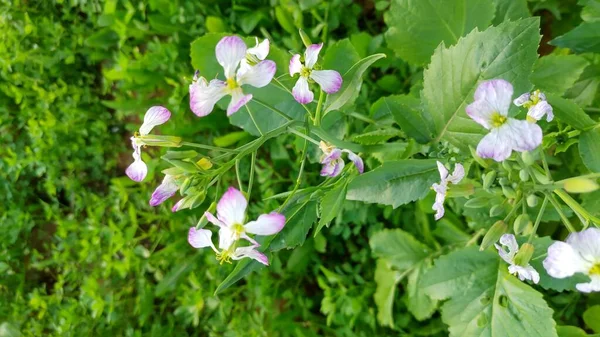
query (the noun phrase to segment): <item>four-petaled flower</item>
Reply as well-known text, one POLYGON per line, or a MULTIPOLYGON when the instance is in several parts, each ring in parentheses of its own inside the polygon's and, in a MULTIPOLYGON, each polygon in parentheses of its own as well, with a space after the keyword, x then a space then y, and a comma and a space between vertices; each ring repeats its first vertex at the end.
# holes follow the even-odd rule
POLYGON ((348 157, 353 163, 361 175, 364 171, 364 164, 362 159, 358 155, 351 151, 345 149, 341 150, 322 141, 320 143, 320 147, 323 153, 321 157, 320 162, 323 166, 321 172, 321 176, 335 177, 340 174, 345 165, 344 161, 341 157, 343 153, 347 153, 348 157))
POLYGON ((503 234, 499 241, 502 246, 495 244, 495 246, 501 258, 509 264, 508 270, 510 274, 517 275, 521 281, 530 280, 537 284, 540 279, 539 273, 528 263, 524 267, 515 263, 515 258, 519 250, 518 244, 514 235, 510 234, 503 234), (504 247, 508 248, 507 252, 504 247))
POLYGON ((453 172, 450 176, 449 172, 446 168, 441 162, 437 161, 437 165, 441 180, 440 184, 434 183, 431 188, 436 192, 435 202, 431 208, 436 211, 435 217, 436 221, 443 217, 445 211, 444 207, 444 203, 448 187, 448 183, 456 184, 460 182, 463 178, 465 173, 464 171, 464 167, 459 163, 456 164, 453 172))
POLYGON ((475 101, 466 107, 467 114, 475 121, 490 131, 479 143, 477 147, 477 154, 483 158, 492 158, 497 161, 503 161, 509 157, 513 150, 521 152, 532 150, 541 144, 542 138, 542 130, 537 124, 508 117, 508 113, 513 93, 513 88, 511 84, 504 80, 498 79, 484 82, 479 85, 474 95, 475 101))
POLYGON ((536 90, 531 93, 525 93, 518 97, 512 102, 517 106, 523 106, 528 109, 527 118, 528 121, 533 122, 539 121, 545 114, 547 122, 552 121, 554 116, 552 106, 547 102, 546 97, 540 90, 536 90))
POLYGON ((143 123, 138 132, 135 133, 133 137, 131 137, 132 146, 134 150, 133 153, 134 162, 126 169, 126 173, 129 178, 137 182, 141 182, 147 175, 147 166, 143 161, 141 157, 141 149, 143 145, 139 140, 139 136, 146 136, 155 126, 163 124, 169 120, 171 116, 171 114, 169 110, 161 106, 152 106, 145 114, 143 123))
POLYGON ((229 262, 230 258, 236 260, 245 257, 249 257, 255 259, 264 264, 268 265, 268 261, 264 255, 254 249, 260 245, 247 234, 266 235, 272 235, 278 233, 285 226, 285 216, 276 212, 260 215, 257 220, 246 223, 245 220, 246 215, 247 201, 243 194, 237 189, 230 187, 224 194, 217 205, 217 218, 208 211, 204 214, 208 221, 219 227, 219 249, 218 251, 210 241, 210 236, 205 232, 191 228, 189 234, 189 241, 192 246, 199 248, 210 246, 217 252, 217 258, 222 262, 229 262), (250 242, 252 246, 246 247, 237 247, 238 242, 241 238, 250 242), (198 246, 200 241, 206 245, 198 246), (209 240, 206 241, 207 234, 209 240))
POLYGON ((269 44, 264 42, 249 50, 243 40, 236 36, 228 36, 221 39, 216 46, 216 57, 218 62, 224 69, 225 81, 214 79, 209 82, 201 76, 198 80, 195 75, 193 83, 189 85, 190 101, 190 108, 197 116, 202 117, 211 113, 216 103, 224 96, 231 95, 231 100, 227 109, 227 116, 232 115, 252 99, 252 94, 243 94, 242 85, 249 85, 259 88, 266 86, 270 83, 276 71, 276 65, 274 61, 264 59, 268 53, 269 44))
POLYGON ((570 234, 566 242, 558 241, 553 243, 548 249, 548 253, 543 265, 549 275, 555 278, 564 278, 572 276, 576 273, 582 273, 588 275, 591 280, 589 283, 580 283, 575 286, 579 291, 588 293, 600 291, 600 229, 594 228, 590 228, 580 232, 570 234))
POLYGON ((290 61, 289 68, 290 76, 297 74, 301 74, 293 88, 292 93, 296 101, 302 104, 306 104, 313 101, 314 95, 309 86, 309 79, 318 83, 323 91, 329 94, 337 92, 340 88, 342 84, 342 77, 337 71, 331 70, 315 70, 314 68, 318 59, 319 53, 323 46, 323 43, 318 44, 313 44, 307 47, 304 56, 304 65, 300 59, 300 54, 295 54, 290 61))

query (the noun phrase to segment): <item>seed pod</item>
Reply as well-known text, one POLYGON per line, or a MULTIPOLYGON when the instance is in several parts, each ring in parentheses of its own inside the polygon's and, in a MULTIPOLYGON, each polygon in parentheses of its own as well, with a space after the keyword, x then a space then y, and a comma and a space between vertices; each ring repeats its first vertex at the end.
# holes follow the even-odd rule
POLYGON ((521 157, 526 166, 530 166, 534 164, 535 163, 535 159, 532 153, 528 151, 526 151, 521 153, 521 157))
POLYGON ((531 259, 534 252, 534 247, 533 245, 529 243, 524 243, 520 248, 518 252, 515 257, 515 264, 519 265, 520 266, 527 266, 527 265, 531 259))
POLYGON ((578 177, 568 179, 563 182, 563 186, 566 191, 570 193, 587 193, 595 191, 599 188, 598 184, 593 180, 585 178, 578 177))
POLYGON ((487 190, 488 189, 492 186, 495 180, 496 176, 496 171, 491 171, 487 173, 486 173, 483 178, 483 188, 487 190))
POLYGON ((534 194, 532 194, 528 196, 526 200, 527 204, 530 208, 536 207, 539 201, 539 198, 534 194))
POLYGON ((512 187, 508 186, 502 186, 502 191, 505 196, 510 199, 512 199, 516 198, 516 193, 514 189, 512 187))
POLYGON ((189 177, 184 180, 184 181, 181 185, 179 190, 181 195, 184 195, 186 191, 191 185, 193 178, 194 177, 189 177))
POLYGON ((529 176, 528 172, 525 169, 521 169, 519 172, 519 177, 521 181, 525 182, 529 180, 529 176))
POLYGON ((480 252, 486 249, 492 245, 499 240, 502 235, 506 233, 508 228, 505 222, 501 220, 499 220, 489 229, 484 237, 480 246, 480 252))
POLYGON ((515 220, 513 224, 513 229, 516 235, 517 234, 521 234, 525 229, 531 222, 528 214, 520 214, 515 220))

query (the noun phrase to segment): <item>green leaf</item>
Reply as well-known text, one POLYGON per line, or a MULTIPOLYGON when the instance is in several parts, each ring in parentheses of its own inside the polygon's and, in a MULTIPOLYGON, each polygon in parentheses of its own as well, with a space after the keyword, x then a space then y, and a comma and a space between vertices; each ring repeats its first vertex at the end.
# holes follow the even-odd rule
POLYGON ((494 5, 492 1, 470 0, 393 0, 389 9, 384 16, 384 20, 389 28, 385 35, 388 46, 400 57, 406 61, 420 65, 427 63, 436 47, 442 42, 448 45, 453 45, 463 36, 475 28, 485 29, 491 22, 494 15, 494 5))
POLYGON ((352 139, 354 142, 365 145, 370 145, 382 143, 394 137, 401 135, 401 133, 399 130, 392 128, 382 129, 376 130, 361 134, 353 136, 352 139))
POLYGON ((390 263, 390 265, 402 271, 409 269, 427 257, 429 253, 429 248, 417 240, 411 235, 399 229, 383 230, 376 233, 372 236, 369 242, 371 248, 374 256, 378 258, 384 259, 390 263))
POLYGON ((335 43, 327 48, 326 52, 323 59, 322 69, 329 69, 338 71, 340 74, 344 74, 356 63, 361 60, 361 58, 349 39, 346 38, 335 43))
POLYGON ((449 327, 450 337, 477 336, 504 337, 556 337, 555 323, 552 318, 553 310, 548 307, 541 294, 508 272, 506 263, 502 262, 496 252, 488 251, 479 252, 476 247, 471 246, 439 258, 432 270, 424 276, 424 286, 427 293, 434 299, 447 300, 442 306, 442 319, 449 327))
POLYGON ((557 326, 557 332, 559 337, 600 337, 600 334, 590 335, 588 335, 585 331, 580 328, 573 326, 557 326))
POLYGON ((590 171, 595 172, 600 172, 600 130, 596 129, 592 130, 586 131, 581 134, 579 142, 579 152, 584 164, 590 171))
POLYGON ((391 205, 395 208, 401 205, 423 198, 428 192, 432 184, 439 180, 439 176, 435 160, 417 160, 411 159, 386 162, 381 166, 372 171, 363 174, 353 179, 349 186, 347 197, 348 200, 352 200, 363 201, 369 203, 378 203, 387 205, 391 205))
POLYGON ((362 82, 362 77, 368 67, 378 60, 387 56, 384 54, 374 54, 362 59, 353 65, 343 76, 343 84, 339 91, 333 94, 328 95, 325 104, 324 113, 342 108, 345 104, 350 104, 357 98, 362 82))
POLYGON ((592 330, 596 333, 600 333, 600 305, 596 305, 589 307, 583 314, 583 319, 586 325, 592 330))
POLYGON ((548 55, 537 60, 534 66, 533 72, 530 77, 530 79, 536 88, 546 92, 551 92, 559 94, 563 94, 572 87, 589 63, 583 57, 575 55, 548 55))
POLYGON ((213 16, 207 16, 205 24, 206 24, 206 28, 209 33, 214 33, 227 32, 227 28, 224 22, 221 18, 213 16))
POLYGON ((408 277, 407 294, 407 306, 409 310, 414 316, 416 319, 421 321, 430 318, 437 308, 438 301, 430 298, 423 289, 423 277, 427 271, 431 268, 431 262, 429 259, 423 261, 415 266, 413 270, 408 277))
POLYGON ((424 144, 432 140, 432 127, 430 119, 422 109, 420 100, 415 97, 407 95, 392 95, 394 96, 382 97, 373 104, 372 111, 376 111, 377 114, 384 113, 384 114, 391 113, 396 122, 407 135, 413 138, 418 142, 424 144))
POLYGON ((167 292, 173 290, 176 286, 178 281, 183 277, 184 277, 195 268, 197 263, 201 258, 204 254, 198 253, 192 259, 187 259, 176 265, 160 280, 155 289, 154 296, 159 297, 167 292))
POLYGON ((375 281, 377 285, 374 296, 374 300, 377 307, 377 318, 380 324, 384 326, 394 327, 394 321, 392 313, 396 287, 400 279, 400 272, 392 270, 386 261, 382 259, 378 259, 377 261, 375 273, 375 281))
POLYGON ((445 48, 444 44, 440 45, 435 52, 430 65, 424 73, 424 83, 423 96, 434 121, 436 140, 446 140, 458 147, 466 149, 469 145, 475 146, 486 131, 466 115, 465 106, 472 102, 474 92, 481 81, 501 78, 513 83, 515 93, 523 93, 531 88, 527 78, 537 57, 537 49, 540 38, 539 31, 539 18, 531 18, 512 22, 506 22, 496 27, 492 27, 482 32, 474 31, 458 42, 456 46, 445 48))
POLYGON ((548 43, 552 45, 564 48, 568 48, 577 53, 596 52, 600 52, 600 22, 583 22, 574 29, 563 35, 556 38, 548 43))
POLYGON ((309 231, 317 219, 317 201, 307 201, 307 202, 295 204, 284 209, 282 213, 286 216, 286 223, 283 229, 273 240, 270 245, 270 251, 277 251, 283 249, 290 249, 303 244, 309 231))
POLYGON ((569 99, 561 98, 559 95, 549 94, 547 96, 548 102, 553 106, 553 112, 557 119, 568 124, 574 128, 580 130, 584 130, 595 126, 596 122, 587 115, 576 103, 569 99))
POLYGON ((319 205, 320 213, 320 218, 318 226, 314 232, 314 236, 316 236, 324 226, 329 226, 329 224, 340 212, 342 210, 343 204, 346 198, 347 184, 343 183, 335 188, 325 193, 321 200, 319 205))
POLYGON ((564 96, 571 99, 580 106, 585 107, 592 105, 599 87, 600 85, 600 65, 592 64, 586 68, 581 76, 570 90, 564 96))
POLYGON ((528 7, 527 0, 494 0, 496 11, 494 19, 492 25, 496 26, 506 21, 513 21, 525 18, 530 17, 530 13, 528 7))
POLYGON ((196 39, 191 43, 190 54, 193 68, 199 71, 200 75, 208 79, 216 78, 217 74, 223 74, 223 70, 216 60, 215 51, 216 44, 227 34, 221 33, 208 33, 196 39))
POLYGON ((227 278, 220 283, 214 293, 216 295, 222 292, 250 273, 261 269, 265 267, 264 265, 257 261, 252 259, 247 258, 242 260, 238 261, 234 269, 227 277, 227 278))

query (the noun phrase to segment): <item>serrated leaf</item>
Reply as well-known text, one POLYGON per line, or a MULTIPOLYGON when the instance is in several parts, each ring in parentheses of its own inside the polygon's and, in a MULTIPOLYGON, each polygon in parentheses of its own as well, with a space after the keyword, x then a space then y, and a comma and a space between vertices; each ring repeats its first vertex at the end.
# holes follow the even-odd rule
POLYGON ((411 235, 399 229, 383 230, 374 234, 369 241, 370 246, 375 257, 384 259, 389 262, 392 266, 402 271, 412 267, 428 256, 429 250, 426 246, 417 240, 411 235))
POLYGON ((319 206, 320 214, 320 218, 318 226, 314 232, 314 236, 316 236, 324 226, 329 226, 329 223, 341 212, 344 202, 346 198, 347 184, 343 182, 341 185, 325 193, 320 202, 319 206))
POLYGON ((529 17, 531 16, 528 7, 527 0, 494 0, 495 5, 496 9, 495 16, 492 22, 492 25, 496 26, 506 21, 512 21, 529 17))
POLYGON ((548 102, 552 105, 554 114, 556 118, 568 124, 574 128, 580 130, 584 130, 592 127, 596 125, 596 122, 587 115, 576 103, 571 100, 562 98, 558 95, 554 94, 548 94, 547 96, 548 102))
POLYGON ((348 188, 347 199, 388 205, 392 205, 395 208, 401 205, 423 198, 428 192, 432 184, 439 180, 439 176, 435 160, 420 160, 411 159, 407 160, 402 160, 385 162, 383 165, 369 172, 363 174, 353 179, 348 188))
POLYGON ((283 210, 282 212, 286 217, 286 223, 282 231, 275 236, 269 247, 271 251, 277 251, 283 249, 290 249, 303 244, 309 231, 317 219, 317 201, 307 201, 309 202, 300 203, 290 206, 283 210))
POLYGON ((454 46, 447 48, 442 44, 435 51, 431 63, 424 73, 424 82, 423 97, 434 121, 436 140, 447 140, 457 147, 465 149, 470 145, 475 146, 486 130, 467 116, 465 110, 466 105, 473 101, 473 94, 480 82, 487 80, 501 78, 512 83, 516 94, 528 91, 531 87, 527 78, 537 57, 537 49, 540 38, 539 31, 539 18, 529 18, 513 22, 507 22, 495 27, 491 27, 482 32, 473 31, 463 38, 454 46))
POLYGON ((442 306, 442 319, 449 327, 450 337, 477 336, 500 337, 556 337, 555 323, 552 318, 553 310, 548 307, 541 294, 508 272, 506 263, 502 262, 496 252, 488 251, 479 252, 476 247, 468 247, 439 258, 432 269, 424 278, 424 286, 427 293, 434 299, 447 300, 442 306))
POLYGON ((436 47, 442 42, 448 45, 453 45, 464 35, 477 27, 483 29, 489 26, 494 16, 494 5, 492 1, 472 0, 393 0, 389 9, 384 16, 384 20, 389 28, 385 35, 388 46, 401 58, 415 64, 426 64, 436 47))
POLYGON ((432 140, 431 133, 432 126, 430 122, 430 117, 425 114, 421 107, 421 101, 415 97, 407 95, 392 95, 394 96, 383 97, 374 103, 371 110, 378 114, 391 114, 396 122, 407 135, 413 138, 418 142, 424 144, 432 140))
POLYGON ((580 155, 584 164, 590 171, 595 172, 600 172, 600 130, 594 129, 582 133, 579 140, 579 149, 580 155))
POLYGON ((575 55, 548 55, 537 60, 534 66, 530 79, 536 88, 544 92, 551 92, 559 94, 563 94, 572 87, 589 63, 583 57, 575 55))
POLYGON ((378 60, 387 56, 384 54, 374 54, 362 59, 353 65, 343 76, 343 84, 339 91, 333 94, 328 95, 325 104, 324 114, 328 113, 328 112, 342 108, 345 104, 351 104, 356 99, 362 83, 362 77, 368 67, 378 60))
POLYGON ((353 136, 352 140, 357 143, 366 145, 370 145, 382 143, 392 138, 400 135, 400 131, 392 128, 387 128, 389 129, 384 129, 376 130, 361 134, 353 136))
POLYGON ((563 35, 556 38, 548 43, 552 45, 564 48, 568 48, 577 53, 596 52, 594 53, 600 52, 600 22, 583 22, 577 27, 563 35))
POLYGON ((400 280, 400 273, 390 268, 386 261, 382 259, 378 259, 377 261, 375 273, 375 281, 377 285, 374 295, 374 300, 377 307, 377 318, 380 324, 384 326, 394 327, 394 321, 392 312, 395 295, 396 286, 400 280))
POLYGON ((407 305, 408 309, 415 318, 420 321, 430 318, 435 311, 436 310, 438 301, 432 299, 427 295, 422 286, 425 273, 430 269, 431 262, 429 259, 423 261, 416 266, 414 268, 408 277, 407 292, 407 305))

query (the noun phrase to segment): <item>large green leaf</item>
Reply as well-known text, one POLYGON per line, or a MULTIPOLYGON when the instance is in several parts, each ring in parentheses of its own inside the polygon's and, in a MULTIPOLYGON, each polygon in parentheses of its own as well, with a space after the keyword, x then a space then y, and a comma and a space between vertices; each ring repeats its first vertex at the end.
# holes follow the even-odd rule
POLYGON ((290 249, 303 244, 309 231, 317 219, 317 201, 307 201, 309 202, 298 203, 284 209, 282 213, 286 216, 286 224, 282 231, 275 236, 269 247, 271 251, 277 251, 283 249, 290 249))
POLYGON ((494 25, 498 25, 506 21, 512 21, 525 18, 530 17, 527 0, 494 0, 496 11, 494 19, 492 23, 494 25))
POLYGON ((537 49, 540 38, 539 31, 539 18, 529 18, 513 22, 506 22, 496 27, 492 27, 482 32, 474 31, 458 42, 456 46, 446 48, 443 44, 438 47, 429 66, 424 74, 424 83, 423 96, 434 121, 436 140, 447 140, 461 148, 477 144, 485 130, 466 115, 465 107, 473 101, 473 94, 479 84, 485 80, 501 78, 513 83, 516 96, 531 89, 528 76, 537 57, 537 49))
POLYGON ((328 226, 331 221, 341 212, 344 202, 346 198, 347 184, 343 183, 324 194, 319 204, 320 216, 319 224, 314 232, 314 236, 316 236, 324 226, 328 226))
POLYGON ((436 47, 442 42, 448 45, 453 45, 463 36, 475 28, 485 29, 491 23, 495 10, 493 2, 488 0, 393 0, 389 9, 384 16, 384 20, 389 28, 385 35, 388 46, 400 57, 409 62, 417 64, 424 64, 428 62, 436 47))
POLYGON ((568 48, 577 53, 596 52, 600 52, 600 21, 598 22, 586 22, 582 23, 574 29, 563 35, 556 38, 549 42, 550 44, 564 48, 568 48))
POLYGON ((407 294, 407 306, 410 312, 414 315, 417 320, 424 320, 430 318, 437 308, 438 301, 430 298, 424 290, 423 286, 424 280, 424 276, 431 267, 431 260, 427 259, 414 266, 413 271, 408 275, 407 294))
POLYGON ((560 95, 552 94, 547 95, 548 102, 552 105, 554 114, 556 118, 563 122, 568 124, 574 128, 580 130, 584 130, 592 127, 596 125, 596 122, 573 101, 569 99, 560 98, 560 95))
POLYGON ((582 132, 579 142, 579 151, 584 164, 590 170, 594 172, 600 172, 600 130, 596 129, 582 132))
POLYGON ((420 143, 427 143, 432 140, 431 133, 431 125, 424 112, 421 107, 421 103, 418 98, 408 95, 392 95, 394 96, 383 97, 376 101, 372 106, 371 110, 378 114, 384 114, 391 113, 396 122, 408 136, 413 138, 420 143))
POLYGON ((451 337, 475 336, 498 337, 556 337, 555 323, 552 317, 553 310, 548 307, 541 294, 508 272, 506 263, 502 262, 496 252, 488 251, 481 252, 475 247, 469 247, 444 256, 437 260, 432 270, 424 276, 424 285, 427 292, 434 299, 447 300, 442 306, 442 319, 449 327, 451 337))
POLYGON ((427 257, 429 253, 428 247, 418 241, 411 235, 399 229, 383 230, 374 234, 371 238, 369 242, 374 256, 380 258, 387 260, 391 265, 399 270, 405 270, 412 267, 427 257))
POLYGON ((435 160, 417 160, 411 159, 386 162, 381 166, 372 171, 368 172, 357 177, 350 183, 347 195, 347 200, 354 200, 363 201, 369 203, 378 203, 387 205, 391 205, 395 208, 401 205, 423 198, 428 192, 432 184, 439 180, 439 176, 435 160))
POLYGON ((322 62, 322 69, 329 69, 338 71, 341 74, 345 74, 352 66, 362 59, 348 38, 338 41, 330 46, 328 46, 322 62))
POLYGON ((583 57, 575 55, 548 55, 537 60, 534 66, 533 72, 530 77, 530 79, 536 88, 544 91, 557 93, 561 95, 571 88, 589 64, 583 57))
POLYGON ((401 279, 401 273, 392 269, 388 264, 388 262, 382 259, 378 259, 375 271, 375 281, 377 285, 374 296, 374 300, 378 310, 377 317, 380 324, 384 326, 394 327, 394 322, 392 312, 396 288, 398 283, 401 279))

